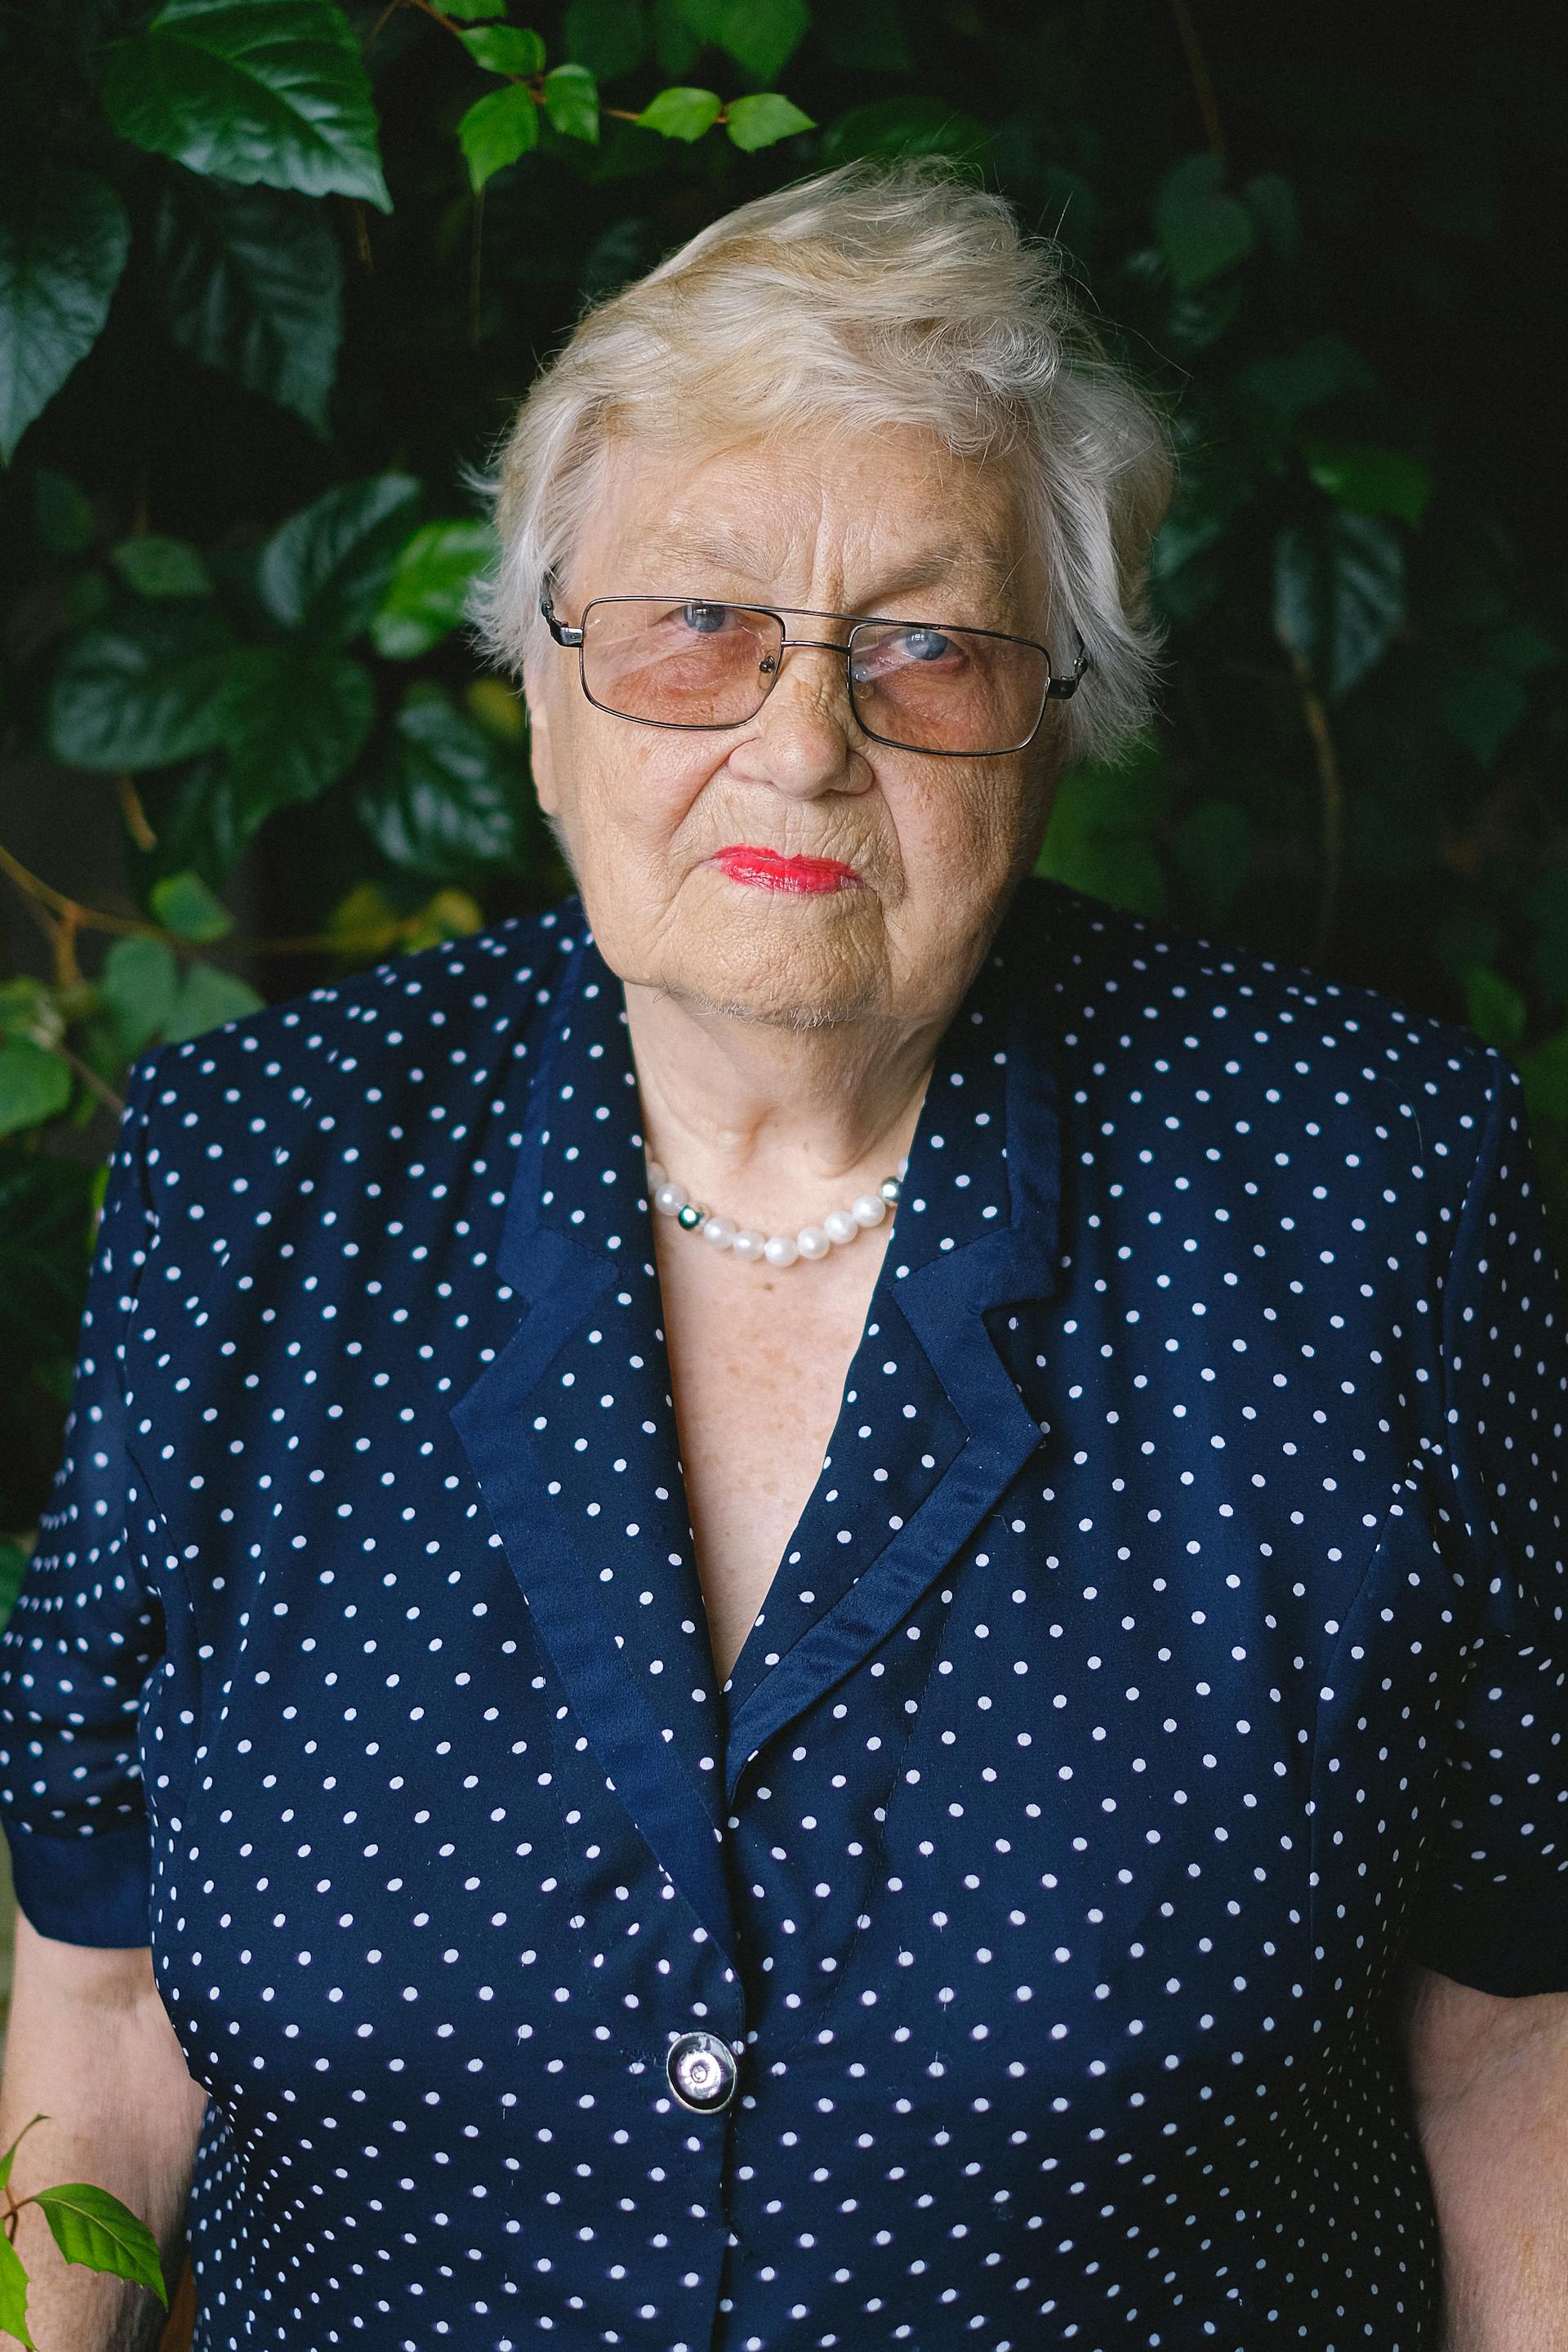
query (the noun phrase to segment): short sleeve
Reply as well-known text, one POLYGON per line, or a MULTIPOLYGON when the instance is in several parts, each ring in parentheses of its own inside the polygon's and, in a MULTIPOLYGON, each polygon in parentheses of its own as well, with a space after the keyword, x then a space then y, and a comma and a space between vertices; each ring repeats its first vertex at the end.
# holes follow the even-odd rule
POLYGON ((139 1756, 138 1718, 141 1687, 163 1654, 163 1621, 160 1602, 144 1589, 131 1526, 136 1486, 127 1453, 121 1382, 125 1331, 153 1225, 143 1160, 156 1054, 133 1064, 93 1252, 61 1460, 16 1602, 0 1642, 0 1815, 9 1844, 16 1899, 30 1923, 44 1936, 91 1946, 130 1948, 149 1942, 150 1846, 139 1756))
POLYGON ((1568 1325, 1516 1067, 1492 1050, 1492 1091, 1480 1150, 1460 1216, 1443 1295, 1445 1443, 1451 1496, 1449 1535, 1462 1546, 1465 1579, 1483 1594, 1459 1721, 1442 1768, 1408 1948, 1412 1958, 1459 1982, 1501 1996, 1568 1990, 1568 1570, 1563 1530, 1568 1495, 1568 1325))

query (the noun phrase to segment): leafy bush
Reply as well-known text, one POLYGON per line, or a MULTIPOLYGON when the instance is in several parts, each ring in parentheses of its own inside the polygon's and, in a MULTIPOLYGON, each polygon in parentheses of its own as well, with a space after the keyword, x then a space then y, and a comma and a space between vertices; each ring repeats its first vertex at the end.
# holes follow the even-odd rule
POLYGON ((1253 10, 1205 38, 1188 4, 1026 9, 980 0, 574 0, 513 19, 523 1, 36 0, 0 17, 0 753, 102 779, 123 834, 123 889, 111 906, 87 906, 62 839, 58 870, 31 873, 0 837, 3 886, 47 934, 47 962, 0 982, 0 1531, 31 1525, 56 1455, 100 1159, 126 1058, 342 971, 547 901, 565 881, 528 794, 525 718, 508 682, 479 674, 458 617, 489 529, 460 484, 576 311, 748 194, 861 152, 942 151, 1007 190, 1031 228, 1056 236, 1127 352, 1168 398, 1183 472, 1154 569, 1173 654, 1163 723, 1121 769, 1066 780, 1044 856, 1047 869, 1107 898, 1378 985, 1476 1028, 1521 1061, 1558 1213, 1568 1219, 1568 890, 1561 793, 1563 604, 1548 446, 1532 390, 1546 353, 1539 187, 1561 117, 1547 68, 1492 27, 1486 44, 1332 26, 1253 10), (265 936, 242 937, 228 899, 265 908, 265 936))

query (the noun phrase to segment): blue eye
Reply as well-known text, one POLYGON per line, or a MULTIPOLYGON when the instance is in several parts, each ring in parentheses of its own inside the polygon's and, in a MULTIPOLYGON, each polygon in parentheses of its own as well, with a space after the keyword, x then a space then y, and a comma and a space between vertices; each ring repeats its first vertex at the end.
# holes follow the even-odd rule
POLYGON ((687 626, 698 633, 713 634, 721 632, 725 625, 729 608, 721 604, 689 603, 683 606, 683 619, 687 626))
POLYGON ((939 632, 928 629, 912 629, 905 633, 901 640, 902 650, 911 660, 931 661, 939 659, 950 650, 951 640, 939 632))

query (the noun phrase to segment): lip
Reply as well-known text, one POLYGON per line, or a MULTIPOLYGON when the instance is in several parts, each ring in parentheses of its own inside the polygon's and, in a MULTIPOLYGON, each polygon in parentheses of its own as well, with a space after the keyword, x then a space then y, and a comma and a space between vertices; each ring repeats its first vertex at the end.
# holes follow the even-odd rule
POLYGON ((798 895, 821 895, 860 887, 860 877, 855 867, 836 860, 799 856, 786 856, 761 845, 731 845, 717 852, 710 861, 731 880, 748 886, 798 895))

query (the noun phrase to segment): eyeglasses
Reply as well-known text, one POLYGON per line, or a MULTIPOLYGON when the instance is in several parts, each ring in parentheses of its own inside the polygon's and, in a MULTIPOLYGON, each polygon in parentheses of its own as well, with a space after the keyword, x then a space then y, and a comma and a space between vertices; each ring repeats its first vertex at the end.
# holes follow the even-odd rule
POLYGON ((1047 702, 1073 695, 1091 660, 1079 636, 1078 660, 1069 675, 1054 676, 1049 651, 1037 642, 994 631, 792 608, 756 607, 691 596, 608 596, 589 601, 575 628, 560 621, 552 604, 553 574, 547 574, 541 591, 540 608, 557 646, 578 650, 582 690, 594 707, 642 726, 717 731, 742 725, 760 711, 791 647, 824 649, 844 656, 848 697, 857 724, 867 738, 893 748, 952 757, 998 756, 1026 749, 1038 730, 1047 702), (791 637, 784 624, 795 616, 848 624, 846 641, 791 637))

